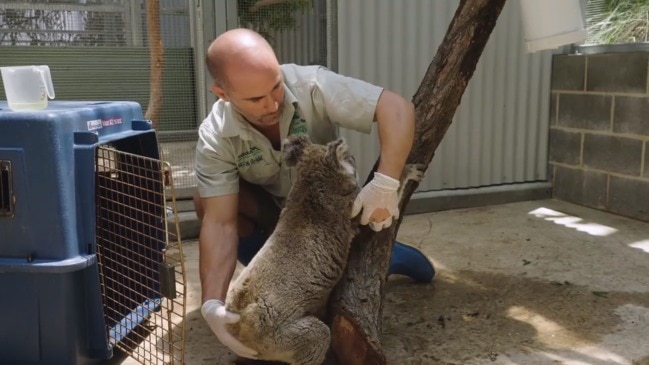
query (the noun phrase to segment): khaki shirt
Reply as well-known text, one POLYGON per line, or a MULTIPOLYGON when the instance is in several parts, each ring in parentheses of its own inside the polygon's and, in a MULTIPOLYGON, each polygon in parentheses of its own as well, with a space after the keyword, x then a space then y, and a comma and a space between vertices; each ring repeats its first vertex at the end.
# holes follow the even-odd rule
MULTIPOLYGON (((239 178, 260 186, 274 196, 280 198, 286 197, 292 183, 293 169, 286 166, 281 159, 281 152, 274 149, 269 140, 247 122, 227 101, 219 100, 214 104, 211 112, 199 127, 199 137, 196 149, 196 173, 200 197, 209 197, 239 193, 239 178)), ((337 126, 348 128, 370 134, 378 99, 383 89, 363 81, 336 74, 321 66, 300 66, 293 64, 281 65, 285 92, 284 109, 280 118, 280 136, 282 140, 291 134, 307 134, 314 143, 324 144, 338 137, 337 126)))

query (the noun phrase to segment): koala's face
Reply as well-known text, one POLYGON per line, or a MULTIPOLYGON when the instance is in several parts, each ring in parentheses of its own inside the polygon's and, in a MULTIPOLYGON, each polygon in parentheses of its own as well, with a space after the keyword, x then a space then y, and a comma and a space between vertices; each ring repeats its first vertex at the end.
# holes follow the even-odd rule
POLYGON ((308 180, 314 184, 326 184, 328 191, 341 195, 347 195, 353 193, 358 187, 356 165, 353 155, 348 151, 348 147, 344 139, 340 138, 325 145, 312 144, 307 136, 290 136, 284 144, 284 159, 286 163, 292 166, 297 166, 297 174, 303 176, 308 176, 308 180))

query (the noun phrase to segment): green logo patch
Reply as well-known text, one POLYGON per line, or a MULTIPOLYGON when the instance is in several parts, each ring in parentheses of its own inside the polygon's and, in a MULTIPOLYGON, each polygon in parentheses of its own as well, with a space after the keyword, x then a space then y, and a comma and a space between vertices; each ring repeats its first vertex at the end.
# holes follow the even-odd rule
POLYGON ((308 130, 307 131, 306 121, 300 117, 296 110, 293 115, 289 129, 289 135, 303 135, 307 134, 308 130))
POLYGON ((249 150, 242 153, 237 157, 237 165, 239 168, 253 165, 263 161, 263 156, 262 151, 259 147, 251 146, 249 150))

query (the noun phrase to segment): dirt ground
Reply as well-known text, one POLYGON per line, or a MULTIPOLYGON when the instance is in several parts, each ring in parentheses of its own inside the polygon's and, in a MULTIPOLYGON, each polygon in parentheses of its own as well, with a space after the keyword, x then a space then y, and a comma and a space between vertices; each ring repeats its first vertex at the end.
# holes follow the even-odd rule
MULTIPOLYGON (((649 365, 649 224, 554 200, 544 200, 406 216, 400 228, 398 239, 421 249, 436 264, 437 276, 432 284, 416 284, 404 277, 392 277, 387 287, 384 312, 382 344, 390 364, 492 364, 649 365)), ((234 356, 218 343, 200 316, 197 242, 189 241, 184 244, 188 285, 186 365, 233 364, 234 356)), ((119 364, 133 364, 128 358, 119 364)))

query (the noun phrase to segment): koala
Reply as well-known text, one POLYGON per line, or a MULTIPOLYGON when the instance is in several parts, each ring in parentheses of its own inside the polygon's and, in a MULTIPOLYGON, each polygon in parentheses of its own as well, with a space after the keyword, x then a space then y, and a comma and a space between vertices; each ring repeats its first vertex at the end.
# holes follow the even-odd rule
MULTIPOLYGON (((296 179, 288 194, 275 229, 261 249, 230 286, 225 305, 228 311, 239 314, 240 320, 236 323, 228 325, 228 331, 245 345, 257 351, 259 360, 275 361, 296 365, 319 365, 324 362, 330 346, 330 328, 322 321, 330 294, 342 276, 346 266, 351 243, 359 229, 358 220, 350 218, 352 205, 360 190, 358 183, 354 158, 348 151, 347 145, 342 138, 324 145, 313 144, 306 136, 290 136, 283 144, 283 162, 295 167, 296 179)), ((420 165, 409 165, 401 177, 402 183, 398 193, 400 198, 407 179, 421 181, 423 174, 420 165)))
POLYGON ((324 145, 312 144, 307 136, 291 136, 283 144, 283 162, 295 167, 296 179, 289 192, 275 229, 261 249, 230 286, 225 305, 228 311, 239 314, 239 322, 228 325, 229 332, 245 345, 257 351, 259 359, 284 362, 292 365, 323 364, 330 344, 330 330, 322 320, 330 293, 341 277, 346 265, 351 242, 358 231, 358 223, 350 218, 351 207, 360 190, 358 183, 354 159, 342 138, 324 145))

